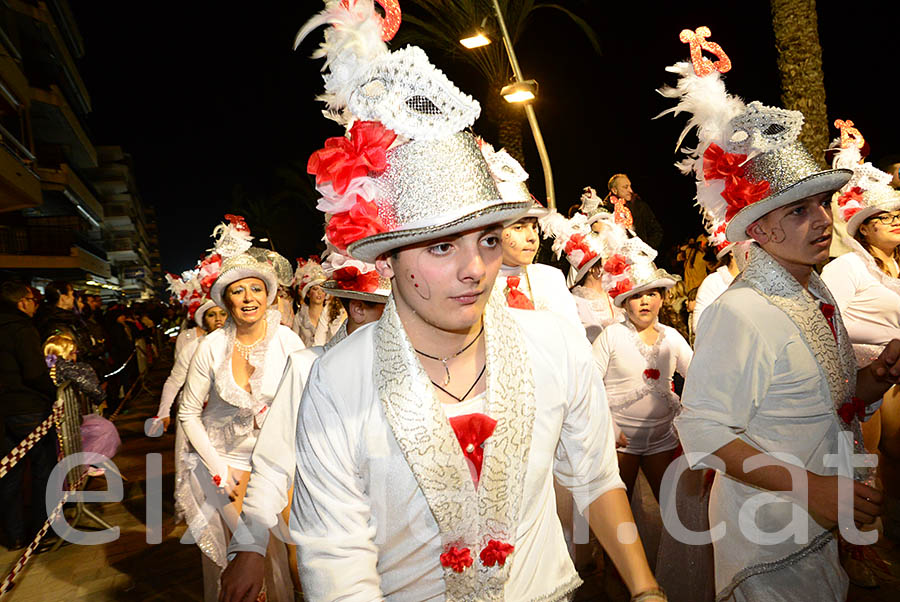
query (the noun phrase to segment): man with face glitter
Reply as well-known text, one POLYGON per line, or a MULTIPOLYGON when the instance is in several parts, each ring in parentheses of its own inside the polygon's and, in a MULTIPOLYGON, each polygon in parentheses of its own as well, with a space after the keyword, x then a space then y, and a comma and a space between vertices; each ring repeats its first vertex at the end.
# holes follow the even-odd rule
POLYGON ((697 201, 711 220, 724 216, 728 241, 750 241, 747 266, 733 284, 704 311, 698 326, 695 350, 682 395, 683 411, 675 423, 690 465, 719 469, 709 497, 709 525, 725 531, 713 537, 717 600, 845 600, 848 586, 833 531, 839 522, 843 536, 853 540, 860 535, 855 526, 872 523, 880 512, 882 494, 871 487, 871 468, 861 467, 859 454, 864 454, 859 425, 867 410, 900 377, 900 341, 893 341, 874 363, 858 371, 847 333, 832 296, 813 268, 827 259, 832 233, 831 194, 849 182, 850 170, 821 170, 797 139, 803 120, 802 114, 743 101, 728 95, 718 73, 731 67, 718 45, 719 61, 700 58, 668 68, 681 76, 677 87, 661 89, 662 94, 680 101, 674 110, 693 113, 688 130, 696 126, 699 143, 679 167, 697 178, 697 201))
MULTIPOLYGON (((522 217, 532 203, 503 200, 474 137, 465 131, 477 115, 479 105, 456 89, 417 47, 379 54, 371 64, 345 50, 373 47, 375 42, 349 44, 342 36, 364 36, 354 25, 377 18, 370 0, 334 2, 300 34, 323 22, 341 24, 325 34, 330 70, 325 89, 356 116, 348 136, 330 139, 308 162, 323 198, 319 206, 330 214, 326 234, 329 244, 362 261, 374 262, 379 273, 391 280, 392 292, 379 322, 363 327, 314 364, 300 403, 297 437, 297 467, 290 533, 298 544, 304 595, 309 600, 570 600, 580 581, 567 552, 553 502, 554 477, 571 491, 632 592, 642 601, 665 600, 649 570, 616 467, 612 426, 602 385, 584 336, 553 313, 512 310, 490 293, 502 261, 501 226, 522 217), (357 372, 347 379, 350 364, 357 372)), ((396 5, 386 1, 388 18, 396 5)))

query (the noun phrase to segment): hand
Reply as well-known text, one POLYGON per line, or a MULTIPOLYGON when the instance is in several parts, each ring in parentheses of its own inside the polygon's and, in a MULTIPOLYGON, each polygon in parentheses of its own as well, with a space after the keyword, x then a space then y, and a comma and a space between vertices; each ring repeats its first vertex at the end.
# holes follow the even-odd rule
POLYGON ((255 601, 262 588, 265 575, 265 558, 256 552, 242 551, 236 553, 234 558, 228 565, 221 575, 221 588, 219 596, 219 602, 250 602, 255 601))
POLYGON ((839 483, 843 481, 852 487, 853 494, 852 503, 853 520, 859 526, 873 523, 882 511, 883 496, 882 492, 857 481, 837 476, 825 476, 809 473, 809 492, 808 507, 811 517, 827 530, 838 524, 839 514, 845 511, 844 505, 851 500, 841 500, 838 493, 839 483))
POLYGON ((617 435, 615 445, 616 449, 627 447, 628 443, 627 438, 624 433, 620 431, 617 435))
POLYGON ((163 426, 163 432, 167 432, 171 419, 170 417, 166 416, 161 419, 163 426))
POLYGON ((876 380, 885 383, 896 384, 900 383, 900 340, 894 338, 884 349, 879 356, 869 366, 872 374, 876 380))

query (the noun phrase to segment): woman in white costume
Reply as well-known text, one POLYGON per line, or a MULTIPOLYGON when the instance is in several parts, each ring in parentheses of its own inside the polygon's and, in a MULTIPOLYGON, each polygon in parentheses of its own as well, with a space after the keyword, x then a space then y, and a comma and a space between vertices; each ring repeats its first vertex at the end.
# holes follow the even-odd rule
POLYGON ((604 382, 613 418, 627 440, 627 447, 617 449, 621 476, 630 494, 633 490, 638 471, 642 469, 658 501, 663 475, 678 445, 678 438, 672 424, 681 404, 672 389, 674 372, 686 375, 692 355, 690 346, 677 330, 659 323, 658 316, 663 292, 675 285, 677 277, 653 266, 655 252, 638 239, 632 238, 604 264, 605 282, 616 306, 625 308, 626 320, 607 327, 593 344, 594 356, 604 382))
POLYGON ((326 280, 326 275, 317 257, 312 257, 307 260, 298 259, 298 266, 295 275, 295 286, 298 290, 299 298, 298 308, 294 317, 292 330, 299 335, 306 347, 324 345, 338 330, 346 317, 345 313, 337 300, 325 293, 321 286, 326 280))
MULTIPOLYGON (((279 312, 268 308, 275 300, 277 281, 273 268, 248 254, 250 239, 246 224, 233 224, 221 231, 215 250, 223 257, 222 269, 211 290, 211 299, 228 310, 229 318, 224 327, 207 336, 200 342, 189 369, 179 415, 186 441, 176 451, 176 509, 184 518, 203 555, 205 600, 212 601, 218 599, 219 577, 226 564, 226 547, 234 521, 240 512, 250 470, 250 457, 283 373, 289 353, 304 347, 296 335, 280 324, 279 312)), ((276 540, 270 544, 266 583, 270 600, 289 600, 293 597, 284 543, 276 540)))

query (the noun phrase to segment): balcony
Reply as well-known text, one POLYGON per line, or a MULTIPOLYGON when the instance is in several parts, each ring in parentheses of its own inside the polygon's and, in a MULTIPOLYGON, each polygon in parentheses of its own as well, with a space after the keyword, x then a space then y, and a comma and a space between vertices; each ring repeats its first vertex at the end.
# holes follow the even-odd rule
POLYGON ((0 130, 0 212, 16 210, 40 206, 42 199, 40 181, 37 175, 28 164, 23 161, 16 148, 6 144, 2 130, 0 130))
POLYGON ((71 229, 51 226, 0 226, 0 269, 80 270, 106 277, 110 276, 110 268, 106 253, 91 242, 86 235, 71 229))
POLYGON ((27 104, 29 97, 29 90, 27 82, 14 57, 17 54, 5 45, 0 36, 0 212, 36 207, 42 203, 40 184, 38 177, 33 168, 35 158, 27 144, 28 120, 27 104))
POLYGON ((107 254, 110 260, 116 264, 128 263, 133 262, 138 262, 140 258, 136 250, 134 242, 131 238, 117 238, 107 242, 107 254))
POLYGON ((61 147, 69 163, 81 169, 97 167, 97 152, 80 120, 72 110, 57 86, 52 84, 48 90, 31 87, 31 119, 35 141, 61 147))
POLYGON ((41 188, 45 191, 45 195, 60 195, 73 204, 78 212, 85 219, 98 229, 104 220, 104 212, 103 208, 96 198, 89 185, 67 165, 63 164, 56 169, 38 168, 37 172, 41 179, 41 188))

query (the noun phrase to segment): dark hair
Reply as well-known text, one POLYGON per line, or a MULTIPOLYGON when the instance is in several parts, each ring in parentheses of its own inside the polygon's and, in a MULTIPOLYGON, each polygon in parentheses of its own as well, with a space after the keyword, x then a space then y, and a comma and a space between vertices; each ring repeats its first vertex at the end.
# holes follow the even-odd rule
MULTIPOLYGON (((890 273, 881 259, 872 253, 872 246, 866 239, 864 235, 858 227, 854 237, 854 239, 862 245, 875 262, 878 269, 887 274, 890 275, 890 273)), ((892 251, 892 257, 900 266, 900 245, 892 251)), ((875 216, 873 215, 862 222, 865 223, 869 223, 875 216)))
POLYGON ((4 281, 0 286, 0 304, 7 308, 15 308, 21 299, 27 296, 30 291, 30 287, 22 282, 16 281, 4 281))
POLYGON ((70 282, 57 280, 50 283, 45 287, 44 293, 47 304, 51 306, 56 306, 61 296, 67 295, 70 288, 75 291, 70 282))

